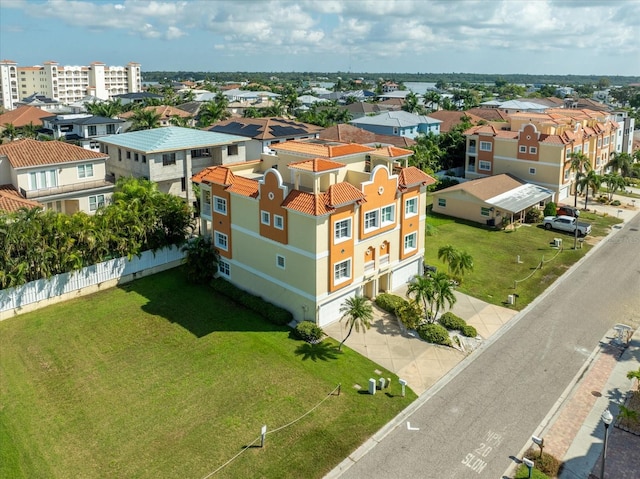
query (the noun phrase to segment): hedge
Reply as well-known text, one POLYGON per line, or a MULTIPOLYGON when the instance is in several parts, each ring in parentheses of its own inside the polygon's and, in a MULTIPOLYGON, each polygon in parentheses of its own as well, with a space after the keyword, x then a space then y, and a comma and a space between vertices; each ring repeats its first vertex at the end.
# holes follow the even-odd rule
POLYGON ((419 336, 424 340, 431 343, 443 345, 447 346, 451 346, 451 341, 448 332, 444 327, 439 324, 433 323, 421 324, 417 329, 419 336))
POLYGON ((409 303, 405 299, 400 296, 388 293, 381 293, 375 297, 375 302, 377 306, 386 311, 392 313, 396 313, 399 307, 404 306, 409 303))
POLYGON ((461 330, 466 324, 465 320, 451 312, 447 312, 441 316, 439 320, 439 323, 446 328, 450 330, 461 330))
POLYGON ((295 328, 295 335, 300 339, 309 343, 317 343, 326 335, 322 329, 314 322, 306 320, 297 324, 295 328))
POLYGON ((231 283, 221 278, 216 278, 209 283, 214 290, 230 299, 236 303, 245 307, 258 314, 268 321, 278 325, 285 325, 290 323, 293 319, 292 313, 269 302, 258 296, 252 294, 237 287, 231 283))

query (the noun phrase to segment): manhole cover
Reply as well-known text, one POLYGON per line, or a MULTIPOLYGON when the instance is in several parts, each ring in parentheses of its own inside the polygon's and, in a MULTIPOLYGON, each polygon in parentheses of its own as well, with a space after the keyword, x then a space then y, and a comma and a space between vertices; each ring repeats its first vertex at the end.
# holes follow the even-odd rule
POLYGON ((603 395, 600 392, 596 391, 592 391, 591 394, 596 397, 600 397, 603 395))

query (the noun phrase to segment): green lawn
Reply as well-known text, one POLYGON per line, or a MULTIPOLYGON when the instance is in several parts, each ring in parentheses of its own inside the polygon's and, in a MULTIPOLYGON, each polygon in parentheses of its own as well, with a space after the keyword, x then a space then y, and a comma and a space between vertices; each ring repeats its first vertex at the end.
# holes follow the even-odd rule
POLYGON ((411 391, 402 399, 396 376, 347 348, 337 354, 332 339, 315 346, 291 339, 288 329, 269 324, 215 294, 208 288, 185 284, 182 270, 171 270, 119 287, 0 322, 0 477, 94 478, 111 477, 142 478, 203 478, 259 437, 262 424, 271 431, 302 416, 342 382, 342 395, 329 397, 317 409, 291 426, 267 436, 265 448, 250 448, 214 477, 321 477, 417 397, 411 391), (391 389, 371 396, 353 388, 357 382, 366 390, 368 378, 377 378, 376 369, 392 379, 391 389))
MULTIPOLYGON (((436 266, 441 270, 446 271, 448 267, 437 258, 438 249, 443 245, 452 244, 455 248, 469 252, 474 260, 474 270, 466 274, 458 289, 462 292, 490 303, 503 306, 509 294, 518 294, 514 308, 520 310, 532 301, 591 248, 592 237, 586 238, 582 249, 573 250, 574 239, 572 235, 554 231, 546 231, 539 225, 525 225, 513 230, 495 230, 473 223, 430 213, 427 219, 428 228, 436 233, 426 237, 425 263, 436 266), (560 252, 550 244, 557 237, 563 239, 564 249, 560 252), (533 275, 514 289, 514 281, 526 279, 529 275, 533 275), (543 268, 533 272, 543 259, 543 268), (520 264, 516 261, 520 255, 520 264)), ((619 219, 585 213, 583 219, 592 223, 594 236, 603 236, 613 224, 620 223, 619 219)))

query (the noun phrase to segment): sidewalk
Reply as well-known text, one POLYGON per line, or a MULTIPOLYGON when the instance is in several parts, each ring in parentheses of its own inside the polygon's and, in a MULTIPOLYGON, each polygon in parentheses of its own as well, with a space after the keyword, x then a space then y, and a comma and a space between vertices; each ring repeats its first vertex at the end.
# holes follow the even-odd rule
MULTIPOLYGON (((632 382, 626 378, 627 371, 640 368, 640 329, 635 331, 627 348, 623 348, 614 342, 614 330, 610 331, 601 342, 596 353, 592 356, 586 369, 580 372, 572 388, 558 411, 552 416, 540 435, 545 439, 545 451, 562 460, 564 465, 558 479, 583 479, 600 478, 600 459, 603 448, 604 427, 601 416, 605 409, 609 409, 615 418, 619 411, 619 405, 624 403, 626 395, 633 387, 632 382)), ((605 477, 613 479, 634 479, 640 476, 640 437, 615 427, 615 421, 609 428, 605 477)))

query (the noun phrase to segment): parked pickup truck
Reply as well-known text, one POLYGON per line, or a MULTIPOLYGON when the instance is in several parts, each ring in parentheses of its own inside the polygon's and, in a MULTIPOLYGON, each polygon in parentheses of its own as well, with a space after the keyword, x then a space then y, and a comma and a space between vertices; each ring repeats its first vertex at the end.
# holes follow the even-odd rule
POLYGON ((576 226, 577 224, 578 234, 580 236, 585 236, 591 233, 591 225, 587 223, 578 222, 578 218, 562 215, 560 216, 548 216, 544 218, 543 223, 545 229, 549 230, 554 229, 571 233, 575 233, 576 226))

